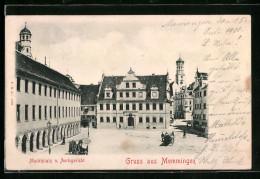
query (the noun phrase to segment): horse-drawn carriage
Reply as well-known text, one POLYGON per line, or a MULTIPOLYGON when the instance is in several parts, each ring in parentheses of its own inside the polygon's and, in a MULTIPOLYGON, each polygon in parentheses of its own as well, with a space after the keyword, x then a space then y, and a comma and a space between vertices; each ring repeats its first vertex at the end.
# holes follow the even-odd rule
POLYGON ((174 137, 175 139, 174 135, 165 134, 163 138, 163 145, 165 146, 169 146, 167 145, 172 144, 173 146, 174 141, 174 137))
POLYGON ((76 141, 73 140, 69 142, 69 153, 79 155, 88 155, 88 144, 85 149, 83 146, 83 141, 81 140, 78 141, 78 145, 76 142, 76 141))

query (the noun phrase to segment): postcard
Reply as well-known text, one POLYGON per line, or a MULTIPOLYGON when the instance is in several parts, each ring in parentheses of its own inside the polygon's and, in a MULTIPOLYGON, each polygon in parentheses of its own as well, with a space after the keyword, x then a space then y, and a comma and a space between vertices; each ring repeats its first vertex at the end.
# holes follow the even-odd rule
POLYGON ((26 16, 6 15, 5 39, 5 165, 6 170, 62 170, 214 170, 247 170, 252 168, 251 66, 251 15, 84 15, 26 16))

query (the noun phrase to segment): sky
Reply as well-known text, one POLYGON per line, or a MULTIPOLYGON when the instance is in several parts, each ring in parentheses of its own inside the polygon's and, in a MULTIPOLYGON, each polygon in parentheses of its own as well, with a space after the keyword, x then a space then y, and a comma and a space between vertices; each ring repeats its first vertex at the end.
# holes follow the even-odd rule
POLYGON ((131 66, 136 75, 166 74, 168 70, 170 80, 175 81, 176 67, 176 61, 180 56, 186 62, 184 67, 187 85, 194 81, 195 72, 198 66, 200 72, 208 72, 203 63, 203 59, 207 52, 201 46, 201 41, 202 37, 189 28, 164 28, 163 25, 173 18, 177 21, 194 19, 194 17, 188 16, 89 16, 10 16, 6 19, 6 23, 8 30, 7 43, 14 46, 15 42, 19 40, 19 33, 24 27, 26 22, 28 28, 32 34, 32 55, 38 62, 43 63, 46 56, 47 62, 50 67, 63 74, 70 74, 77 84, 97 84, 102 79, 102 72, 106 75, 118 75, 122 76, 126 75, 131 66))

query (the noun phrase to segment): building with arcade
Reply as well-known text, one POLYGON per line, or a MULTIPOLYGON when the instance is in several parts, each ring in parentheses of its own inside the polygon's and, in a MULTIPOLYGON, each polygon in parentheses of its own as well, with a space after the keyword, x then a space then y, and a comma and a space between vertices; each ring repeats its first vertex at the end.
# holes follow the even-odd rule
POLYGON ((37 152, 37 151, 62 141, 62 139, 71 137, 80 133, 80 103, 81 99, 80 90, 76 88, 75 84, 73 83, 68 75, 64 75, 52 69, 45 64, 41 64, 32 58, 31 47, 31 37, 32 35, 29 29, 25 26, 23 30, 20 33, 20 38, 16 45, 15 57, 16 63, 16 141, 16 145, 19 150, 25 153, 32 152, 37 152))

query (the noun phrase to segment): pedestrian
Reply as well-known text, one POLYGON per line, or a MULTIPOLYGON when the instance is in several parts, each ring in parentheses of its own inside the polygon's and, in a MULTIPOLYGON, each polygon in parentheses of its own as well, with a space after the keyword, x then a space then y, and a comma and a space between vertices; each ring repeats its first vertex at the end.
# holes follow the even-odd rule
POLYGON ((186 138, 186 131, 184 129, 183 138, 186 138))
POLYGON ((163 131, 161 135, 162 143, 164 140, 164 136, 163 131))
POLYGON ((121 129, 121 124, 119 124, 119 129, 121 129))
POLYGON ((49 154, 51 154, 51 147, 49 145, 49 154))
POLYGON ((172 130, 172 135, 174 138, 174 132, 172 130))

